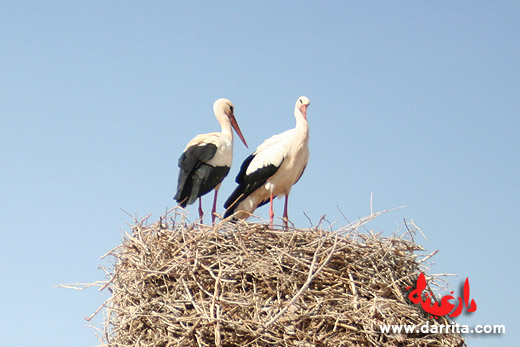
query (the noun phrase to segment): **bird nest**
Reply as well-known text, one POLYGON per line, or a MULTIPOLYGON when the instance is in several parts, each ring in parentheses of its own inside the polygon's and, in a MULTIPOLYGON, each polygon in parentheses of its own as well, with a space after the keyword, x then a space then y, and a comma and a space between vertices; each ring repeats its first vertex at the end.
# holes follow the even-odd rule
MULTIPOLYGON (((407 346, 464 346, 464 340, 457 334, 404 334, 382 333, 379 326, 385 324, 408 324, 421 325, 450 324, 442 319, 434 320, 418 306, 409 302, 407 287, 414 285, 420 272, 425 271, 424 264, 417 252, 424 250, 413 242, 413 233, 408 231, 400 237, 390 237, 358 232, 359 227, 375 215, 337 231, 325 230, 318 227, 310 229, 271 229, 262 224, 222 222, 214 226, 182 223, 163 217, 156 224, 136 223, 120 245, 106 254, 113 257, 115 267, 106 269, 109 279, 102 287, 110 290, 111 296, 104 305, 105 321, 102 346, 407 346)), ((429 276, 429 283, 437 278, 429 276)))

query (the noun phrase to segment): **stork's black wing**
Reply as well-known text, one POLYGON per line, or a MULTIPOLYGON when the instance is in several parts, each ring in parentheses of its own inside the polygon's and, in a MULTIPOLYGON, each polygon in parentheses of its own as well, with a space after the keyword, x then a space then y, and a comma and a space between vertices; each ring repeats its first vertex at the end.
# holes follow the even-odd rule
POLYGON ((281 163, 277 166, 270 164, 262 167, 248 174, 246 174, 248 168, 251 162, 254 158, 256 154, 252 154, 247 158, 245 159, 236 178, 238 185, 231 195, 226 201, 224 205, 226 210, 224 217, 228 217, 234 213, 237 205, 251 194, 257 189, 266 183, 267 180, 274 175, 281 165, 281 163))
POLYGON ((193 203, 199 197, 207 193, 217 186, 227 175, 230 169, 226 166, 217 167, 207 164, 214 156, 217 151, 217 146, 214 144, 205 144, 190 146, 183 152, 178 162, 179 172, 177 192, 174 198, 182 207, 193 203))

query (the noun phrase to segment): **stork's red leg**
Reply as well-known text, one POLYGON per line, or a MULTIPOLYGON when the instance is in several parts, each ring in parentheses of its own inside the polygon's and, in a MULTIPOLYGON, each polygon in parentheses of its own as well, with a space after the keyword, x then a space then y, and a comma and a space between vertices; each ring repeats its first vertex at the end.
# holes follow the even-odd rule
POLYGON ((273 205, 273 195, 271 192, 270 199, 270 208, 269 212, 270 220, 270 224, 271 230, 273 227, 273 220, 274 216, 273 205))
POLYGON ((217 189, 216 187, 213 201, 212 214, 212 223, 213 225, 215 220, 216 214, 216 207, 218 191, 218 187, 217 189))
POLYGON ((288 195, 289 194, 285 195, 285 199, 284 212, 283 216, 285 227, 285 229, 288 229, 288 195))
POLYGON ((201 201, 201 197, 199 197, 199 209, 198 209, 200 221, 201 225, 203 222, 203 215, 204 215, 203 213, 201 201))

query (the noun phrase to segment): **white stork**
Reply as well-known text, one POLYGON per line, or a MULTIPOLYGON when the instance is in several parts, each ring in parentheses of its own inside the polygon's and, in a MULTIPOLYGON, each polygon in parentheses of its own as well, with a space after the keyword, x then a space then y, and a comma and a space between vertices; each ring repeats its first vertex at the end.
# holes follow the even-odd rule
POLYGON ((274 136, 266 140, 244 161, 236 178, 238 186, 227 200, 224 206, 226 208, 225 217, 233 216, 238 219, 247 219, 255 209, 269 202, 270 206, 269 214, 272 228, 274 215, 273 208, 273 199, 278 196, 285 195, 284 222, 287 228, 288 215, 287 210, 288 198, 291 188, 299 179, 303 173, 309 157, 308 140, 308 125, 306 112, 310 101, 307 97, 303 96, 297 99, 294 110, 294 115, 296 119, 296 124, 295 128, 274 136))
POLYGON ((221 126, 221 132, 216 132, 198 135, 188 143, 178 161, 179 173, 177 191, 174 199, 178 202, 181 207, 191 204, 198 198, 199 200, 199 216, 202 223, 203 215, 201 200, 202 196, 214 189, 215 191, 212 212, 212 223, 215 219, 217 195, 221 183, 228 173, 232 164, 233 150, 233 135, 232 126, 246 147, 248 146, 243 136, 234 116, 234 107, 230 100, 222 98, 216 101, 213 106, 214 114, 221 126))

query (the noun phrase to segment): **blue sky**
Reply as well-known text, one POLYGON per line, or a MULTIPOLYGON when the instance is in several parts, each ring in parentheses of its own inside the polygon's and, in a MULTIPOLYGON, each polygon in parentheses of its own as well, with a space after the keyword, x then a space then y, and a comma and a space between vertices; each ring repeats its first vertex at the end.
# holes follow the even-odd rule
MULTIPOLYGON (((369 214, 371 193, 375 211, 406 204, 405 208, 381 216, 366 227, 387 236, 403 229, 403 219, 413 219, 430 240, 417 239, 428 251, 439 250, 430 272, 459 274, 448 281, 454 290, 469 276, 472 297, 478 304, 478 312, 458 318, 461 324, 505 324, 508 332, 502 336, 471 336, 469 346, 513 345, 520 337, 516 329, 519 321, 513 290, 520 284, 517 276, 520 155, 520 6, 518 2, 344 1, 179 2, 89 1, 4 2, 0 9, 0 87, 0 147, 2 158, 0 180, 2 235, 0 267, 4 283, 0 286, 5 346, 93 346, 98 341, 84 320, 107 298, 108 293, 52 288, 61 283, 90 282, 103 279, 100 256, 118 244, 131 219, 123 210, 140 218, 152 213, 152 221, 173 205, 177 174, 177 160, 187 142, 197 134, 220 129, 210 107, 217 98, 226 97, 235 103, 235 115, 252 150, 268 137, 294 127, 293 106, 300 94, 309 97, 310 159, 305 174, 292 191, 288 215, 297 227, 309 227, 308 215, 314 224, 324 215, 339 228, 347 224, 340 211, 351 221, 369 214)), ((220 190, 219 209, 234 187, 233 180, 243 159, 251 152, 235 139, 234 166, 220 190)), ((282 213, 283 199, 275 204, 277 217, 282 213)), ((260 217, 268 218, 267 207, 257 210, 260 217)), ((196 219, 196 206, 191 206, 189 218, 196 219)), ((212 202, 207 196, 203 206, 209 210, 212 202)))

